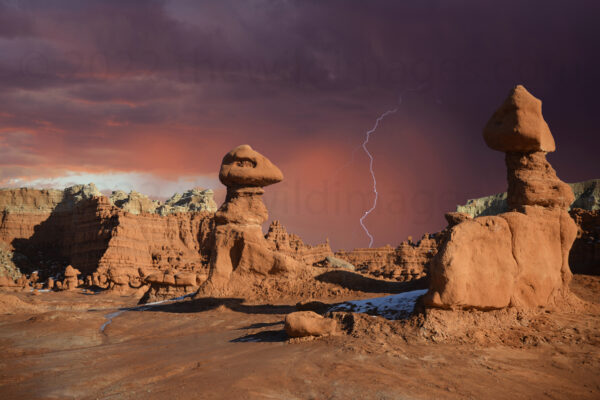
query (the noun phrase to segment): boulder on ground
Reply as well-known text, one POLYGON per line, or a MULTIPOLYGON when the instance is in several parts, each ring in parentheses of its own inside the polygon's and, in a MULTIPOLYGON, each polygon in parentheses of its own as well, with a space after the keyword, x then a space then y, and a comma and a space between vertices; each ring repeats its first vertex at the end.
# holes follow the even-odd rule
POLYGON ((293 338, 311 336, 317 336, 330 335, 335 333, 337 329, 337 323, 334 319, 325 318, 311 311, 301 311, 288 314, 285 319, 285 330, 288 336, 293 338))

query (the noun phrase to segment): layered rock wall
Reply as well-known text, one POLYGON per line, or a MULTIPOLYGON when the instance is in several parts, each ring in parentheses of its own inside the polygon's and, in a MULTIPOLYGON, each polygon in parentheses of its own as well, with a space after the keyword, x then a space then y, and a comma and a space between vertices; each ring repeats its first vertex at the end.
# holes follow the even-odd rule
POLYGON ((273 249, 288 255, 297 260, 307 264, 313 264, 321 261, 333 254, 328 241, 324 243, 313 246, 304 243, 298 235, 288 233, 284 226, 279 221, 274 220, 270 225, 267 233, 265 237, 273 249))
POLYGON ((358 248, 351 251, 340 250, 334 255, 354 265, 357 271, 381 278, 390 279, 403 282, 423 278, 427 275, 430 261, 437 252, 437 248, 442 235, 440 233, 432 235, 426 234, 416 243, 414 243, 410 240, 403 241, 398 247, 387 246, 376 248, 358 248))
MULTIPOLYGON (((208 261, 214 213, 207 211, 192 211, 168 213, 164 216, 137 208, 135 213, 127 212, 132 195, 127 196, 121 207, 114 205, 115 201, 101 195, 93 185, 77 185, 64 190, 8 189, 0 190, 0 241, 3 247, 3 258, 11 257, 5 264, 8 272, 9 262, 16 265, 20 272, 29 274, 38 269, 42 278, 63 276, 66 264, 72 264, 85 276, 93 274, 109 276, 101 283, 110 284, 110 268, 113 276, 123 276, 123 271, 140 276, 139 269, 158 270, 168 269, 199 270, 206 267, 208 261)), ((212 192, 200 191, 190 191, 187 197, 190 203, 208 204, 212 201, 212 192), (207 193, 211 199, 206 200, 207 193)), ((179 203, 179 210, 187 210, 185 204, 179 203)))

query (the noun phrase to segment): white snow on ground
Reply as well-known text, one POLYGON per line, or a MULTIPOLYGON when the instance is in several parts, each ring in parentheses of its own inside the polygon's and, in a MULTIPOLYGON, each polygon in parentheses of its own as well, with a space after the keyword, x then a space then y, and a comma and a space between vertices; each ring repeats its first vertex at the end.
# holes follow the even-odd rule
POLYGON ((413 311, 417 298, 425 294, 428 290, 418 290, 382 297, 344 302, 333 307, 328 311, 344 311, 360 313, 366 313, 372 315, 379 315, 387 319, 400 319, 406 317, 413 311))
POLYGON ((126 311, 128 310, 121 310, 112 313, 106 314, 105 317, 108 320, 100 327, 100 331, 103 332, 104 332, 105 328, 111 323, 112 323, 112 319, 116 317, 126 311))

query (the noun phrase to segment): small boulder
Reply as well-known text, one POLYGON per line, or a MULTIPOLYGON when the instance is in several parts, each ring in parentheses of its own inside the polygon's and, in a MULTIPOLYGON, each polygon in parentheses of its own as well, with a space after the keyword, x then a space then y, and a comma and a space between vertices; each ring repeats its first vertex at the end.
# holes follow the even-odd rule
POLYGON ((285 330, 288 336, 293 338, 311 336, 320 336, 334 334, 337 329, 337 324, 335 320, 322 317, 314 312, 310 311, 301 311, 288 314, 285 319, 285 330))

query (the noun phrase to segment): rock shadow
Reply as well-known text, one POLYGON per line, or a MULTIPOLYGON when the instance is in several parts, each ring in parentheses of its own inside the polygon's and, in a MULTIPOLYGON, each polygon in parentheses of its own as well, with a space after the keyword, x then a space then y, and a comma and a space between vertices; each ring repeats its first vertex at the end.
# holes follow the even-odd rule
POLYGON ((426 289, 428 286, 428 278, 422 278, 406 282, 399 282, 380 280, 363 276, 353 272, 342 270, 328 271, 314 278, 319 281, 338 285, 349 290, 360 291, 370 293, 398 293, 421 289, 426 289))
POLYGON ((180 313, 195 313, 209 311, 222 307, 234 311, 249 314, 287 314, 296 311, 296 307, 287 305, 280 305, 262 304, 256 305, 244 304, 245 300, 241 298, 220 298, 207 297, 187 301, 153 305, 147 307, 140 307, 140 309, 134 309, 131 311, 146 311, 157 312, 180 313))
POLYGON ((233 343, 248 342, 282 342, 287 341, 288 337, 284 330, 272 330, 262 331, 257 333, 245 335, 241 337, 229 341, 233 343))
POLYGON ((16 238, 11 243, 14 249, 14 255, 13 262, 22 273, 29 274, 35 270, 39 271, 40 278, 44 280, 51 276, 57 276, 63 273, 66 265, 70 264, 74 265, 85 275, 92 273, 96 268, 108 245, 111 231, 118 223, 117 216, 105 217, 100 216, 97 212, 99 199, 95 198, 86 199, 75 201, 70 195, 66 197, 57 205, 47 218, 34 227, 34 234, 28 238, 16 238), (82 236, 80 230, 83 225, 91 232, 98 232, 97 236, 92 239, 82 236))
POLYGON ((245 327, 239 328, 238 330, 258 329, 260 328, 269 327, 282 324, 284 322, 282 321, 276 321, 278 322, 262 323, 255 323, 245 327))

